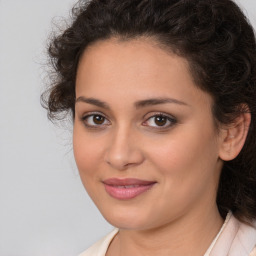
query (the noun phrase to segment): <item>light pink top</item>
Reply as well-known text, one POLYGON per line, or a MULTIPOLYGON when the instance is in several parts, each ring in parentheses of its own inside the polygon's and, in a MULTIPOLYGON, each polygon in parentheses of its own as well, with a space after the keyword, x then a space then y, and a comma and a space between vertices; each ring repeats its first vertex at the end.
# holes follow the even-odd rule
MULTIPOLYGON (((220 231, 211 244, 204 256, 256 256, 256 227, 252 227, 240 222, 230 213, 229 213, 220 231)), ((103 238, 94 244, 79 256, 105 256, 110 243, 118 232, 118 229, 114 229, 113 231, 103 238)))

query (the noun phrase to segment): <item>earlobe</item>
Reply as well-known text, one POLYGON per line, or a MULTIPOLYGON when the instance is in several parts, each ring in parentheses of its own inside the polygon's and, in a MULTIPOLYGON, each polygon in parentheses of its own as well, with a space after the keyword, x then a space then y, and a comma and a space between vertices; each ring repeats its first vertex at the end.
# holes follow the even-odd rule
POLYGON ((248 111, 247 113, 242 113, 235 119, 233 123, 222 129, 221 134, 221 138, 219 156, 222 160, 227 161, 233 160, 239 154, 243 147, 247 136, 251 120, 251 115, 248 111))

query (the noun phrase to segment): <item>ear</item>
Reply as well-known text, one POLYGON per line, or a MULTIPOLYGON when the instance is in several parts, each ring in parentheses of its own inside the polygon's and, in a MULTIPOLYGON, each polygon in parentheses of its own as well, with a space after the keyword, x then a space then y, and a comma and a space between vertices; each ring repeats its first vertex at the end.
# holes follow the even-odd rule
MULTIPOLYGON (((245 113, 242 113, 235 119, 233 123, 224 128, 221 128, 220 135, 220 143, 219 156, 222 160, 227 161, 233 160, 239 154, 243 147, 247 136, 251 120, 251 115, 249 111, 245 113)), ((248 106, 247 109, 248 111, 248 106)))

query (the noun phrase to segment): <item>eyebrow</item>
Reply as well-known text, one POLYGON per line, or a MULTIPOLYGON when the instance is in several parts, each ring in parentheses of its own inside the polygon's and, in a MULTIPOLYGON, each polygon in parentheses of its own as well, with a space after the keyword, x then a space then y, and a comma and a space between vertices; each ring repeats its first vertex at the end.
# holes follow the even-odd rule
POLYGON ((170 98, 152 98, 148 99, 135 102, 135 107, 138 108, 154 105, 164 104, 168 103, 172 103, 180 105, 188 106, 188 104, 186 104, 186 103, 176 99, 170 98))
MULTIPOLYGON (((136 109, 141 108, 148 106, 164 104, 168 103, 172 103, 180 105, 188 106, 188 104, 179 100, 171 98, 151 98, 149 99, 141 100, 134 103, 134 105, 136 109)), ((110 110, 110 106, 107 103, 97 99, 93 98, 87 98, 83 96, 81 96, 76 99, 75 103, 82 102, 94 105, 99 107, 102 108, 110 110)))
POLYGON ((75 102, 75 103, 82 102, 90 104, 97 106, 101 108, 107 109, 109 110, 110 108, 108 104, 100 100, 93 98, 87 98, 83 96, 79 97, 78 97, 75 102))

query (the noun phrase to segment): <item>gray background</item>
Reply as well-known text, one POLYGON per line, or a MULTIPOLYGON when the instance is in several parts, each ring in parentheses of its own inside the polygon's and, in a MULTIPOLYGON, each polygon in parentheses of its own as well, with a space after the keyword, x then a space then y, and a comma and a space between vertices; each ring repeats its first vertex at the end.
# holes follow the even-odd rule
MULTIPOLYGON (((75 256, 99 238, 109 232, 112 228, 102 217, 87 195, 80 181, 72 153, 72 126, 65 124, 66 129, 54 125, 48 121, 45 112, 40 106, 39 98, 46 82, 44 62, 46 62, 45 47, 47 38, 53 26, 52 22, 58 23, 63 16, 67 18, 70 8, 76 1, 68 0, 0 0, 0 157, 0 256, 75 256)), ((256 0, 239 0, 246 13, 256 28, 256 0)))

